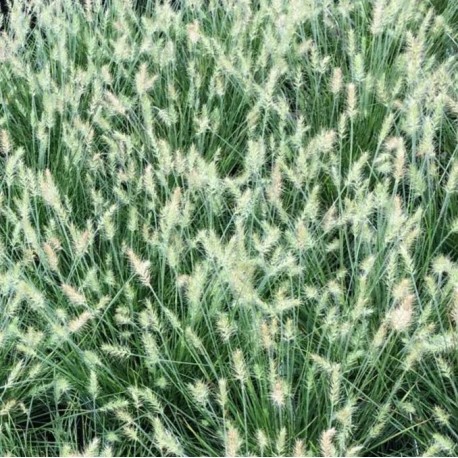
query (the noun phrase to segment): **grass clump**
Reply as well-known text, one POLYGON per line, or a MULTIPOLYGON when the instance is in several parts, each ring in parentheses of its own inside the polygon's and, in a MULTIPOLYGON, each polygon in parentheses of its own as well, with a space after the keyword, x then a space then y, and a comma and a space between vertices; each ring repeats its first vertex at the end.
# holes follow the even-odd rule
POLYGON ((173 456, 453 455, 458 452, 458 199, 458 85, 457 58, 458 2, 435 0, 284 1, 280 0, 185 0, 173 3, 147 1, 140 10, 128 1, 14 1, 0 41, 0 455, 173 456))

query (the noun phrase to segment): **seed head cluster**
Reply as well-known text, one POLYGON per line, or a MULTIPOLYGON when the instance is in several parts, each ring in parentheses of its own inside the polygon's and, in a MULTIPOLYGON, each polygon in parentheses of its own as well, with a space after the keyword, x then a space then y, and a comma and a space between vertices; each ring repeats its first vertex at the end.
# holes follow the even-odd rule
POLYGON ((156 0, 144 1, 106 0, 14 0, 2 22, 0 48, 0 456, 455 456, 458 442, 458 237, 458 10, 453 0, 156 0))

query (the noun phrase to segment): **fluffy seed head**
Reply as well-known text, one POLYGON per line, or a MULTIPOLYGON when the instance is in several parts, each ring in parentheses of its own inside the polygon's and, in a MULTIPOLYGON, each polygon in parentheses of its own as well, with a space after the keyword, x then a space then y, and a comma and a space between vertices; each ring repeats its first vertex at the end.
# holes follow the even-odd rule
POLYGON ((157 417, 153 419, 154 435, 155 442, 161 453, 165 453, 174 456, 183 456, 183 449, 181 445, 175 436, 170 433, 164 426, 161 420, 157 417))
POLYGON ((46 243, 44 244, 43 245, 43 249, 45 253, 49 266, 54 272, 58 272, 59 270, 59 260, 55 251, 51 245, 52 244, 46 243))
POLYGON ((356 87, 354 83, 349 83, 347 86, 347 109, 346 113, 350 119, 354 119, 357 113, 357 102, 356 87))
POLYGON ((295 442, 293 452, 293 456, 296 457, 305 457, 305 445, 303 440, 301 439, 297 439, 295 442))
POLYGON ((150 286, 150 272, 149 274, 150 262, 148 261, 143 261, 135 254, 133 250, 129 248, 126 251, 128 257, 132 268, 134 272, 139 278, 142 283, 146 286, 150 286))
POLYGON ((413 309, 414 295, 409 293, 402 301, 390 314, 390 323, 392 328, 396 331, 401 332, 407 330, 411 324, 413 316, 413 309))
POLYGON ((209 397, 209 390, 208 386, 205 382, 201 381, 197 381, 196 383, 188 385, 189 390, 194 401, 198 404, 204 406, 208 403, 209 397))
POLYGON ((342 89, 343 82, 343 78, 342 71, 340 67, 338 67, 333 70, 333 72, 331 80, 331 92, 335 95, 339 94, 342 89))
POLYGON ((221 406, 221 407, 225 408, 226 405, 228 400, 227 384, 227 380, 223 378, 222 378, 218 380, 218 401, 221 406))
POLYGON ((195 44, 199 41, 200 37, 200 30, 199 23, 196 21, 192 22, 194 23, 188 24, 187 29, 188 38, 190 42, 194 45, 195 44))
POLYGON ((248 377, 244 356, 241 350, 238 349, 233 352, 232 358, 233 362, 234 376, 240 383, 245 384, 247 380, 247 375, 248 377))
POLYGON ((85 311, 80 315, 76 318, 71 321, 68 326, 70 333, 76 333, 82 329, 93 317, 92 313, 88 311, 85 311))
POLYGON ((284 456, 284 453, 286 444, 287 432, 286 427, 282 427, 279 432, 277 438, 275 445, 275 446, 278 456, 284 456))
POLYGON ((269 443, 269 442, 268 438, 263 430, 259 429, 256 433, 256 440, 262 456, 269 443))
POLYGON ((238 430, 233 426, 229 426, 226 432, 226 456, 231 457, 236 457, 240 448, 242 444, 239 434, 238 430))
POLYGON ((284 407, 286 403, 286 401, 288 394, 288 387, 285 381, 281 380, 282 379, 278 379, 274 381, 272 386, 270 396, 273 404, 276 408, 280 409, 284 407))
POLYGON ((337 456, 336 450, 333 443, 333 439, 336 433, 336 428, 330 428, 322 433, 320 440, 320 446, 321 452, 323 457, 333 457, 337 456))
POLYGON ((86 305, 87 302, 85 296, 81 293, 78 292, 75 288, 68 284, 64 283, 61 288, 63 292, 67 297, 71 303, 75 305, 82 306, 86 305))

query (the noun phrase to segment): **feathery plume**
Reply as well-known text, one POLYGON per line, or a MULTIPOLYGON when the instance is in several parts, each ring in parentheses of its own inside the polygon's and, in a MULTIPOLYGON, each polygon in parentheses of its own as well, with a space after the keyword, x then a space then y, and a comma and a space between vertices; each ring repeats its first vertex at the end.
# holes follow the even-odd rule
POLYGON ((320 440, 320 446, 321 452, 323 457, 333 457, 337 456, 336 450, 333 444, 333 439, 336 433, 336 428, 330 428, 322 433, 320 440))
POLYGON ((51 245, 50 243, 44 243, 43 245, 43 249, 45 253, 47 261, 51 270, 55 272, 59 272, 59 260, 56 253, 54 249, 51 245))
POLYGON ((356 87, 354 83, 349 83, 347 86, 347 108, 346 113, 351 120, 354 119, 357 113, 357 102, 356 87))
POLYGON ((285 448, 286 444, 287 432, 286 427, 283 426, 280 430, 278 434, 275 446, 276 450, 278 456, 284 456, 285 448))
POLYGON ((148 75, 147 63, 143 62, 139 67, 139 69, 136 75, 135 79, 137 94, 141 96, 146 93, 152 89, 158 77, 156 75, 150 78, 148 75))
POLYGON ((129 248, 126 251, 128 257, 132 268, 134 272, 139 278, 142 283, 146 286, 150 286, 150 275, 149 271, 150 267, 150 261, 143 261, 135 254, 133 250, 129 248))
POLYGON ((263 430, 259 429, 256 433, 256 439, 261 455, 264 455, 264 452, 269 445, 269 441, 268 438, 263 430))
POLYGON ((238 349, 234 351, 232 356, 234 373, 235 378, 242 384, 246 383, 248 375, 244 357, 242 351, 238 349))
POLYGON ((373 7, 371 27, 371 33, 374 35, 379 35, 383 30, 383 19, 385 11, 386 0, 376 0, 376 1, 373 7))
POLYGON ((413 316, 413 308, 414 296, 413 294, 409 294, 401 301, 400 305, 393 310, 390 315, 390 322, 392 329, 401 332, 407 330, 411 324, 413 316))
POLYGON ((343 81, 343 76, 342 71, 340 67, 338 67, 333 70, 331 81, 331 91, 334 95, 338 95, 342 89, 343 81))
POLYGON ((71 321, 68 326, 70 333, 76 333, 82 329, 93 317, 92 313, 88 311, 85 311, 80 315, 76 318, 71 321))
POLYGON ((199 24, 196 20, 194 22, 187 25, 187 33, 189 41, 194 45, 199 41, 200 37, 200 29, 199 24))
POLYGON ((209 390, 208 386, 205 382, 201 381, 197 381, 196 383, 192 384, 188 384, 188 388, 193 399, 196 403, 204 407, 205 407, 209 400, 209 390))
POLYGON ((285 406, 287 397, 289 392, 288 387, 285 381, 280 379, 276 379, 273 383, 271 390, 270 397, 274 406, 279 409, 283 408, 285 406))
POLYGON ((1 129, 0 134, 0 153, 4 155, 4 156, 8 156, 12 149, 11 144, 10 136, 8 131, 5 129, 1 129))
POLYGON ((75 288, 68 284, 64 283, 61 287, 62 291, 72 304, 80 306, 84 306, 87 304, 87 300, 83 294, 78 292, 75 288))
POLYGON ((293 452, 293 456, 296 457, 305 457, 305 448, 304 441, 301 439, 297 439, 295 442, 293 452))
POLYGON ((224 410, 228 401, 227 382, 227 380, 221 377, 218 381, 218 401, 221 406, 224 410))
POLYGON ((175 436, 171 434, 168 430, 166 430, 161 420, 157 416, 153 420, 154 434, 154 438, 156 445, 161 452, 163 454, 167 453, 173 456, 183 456, 184 453, 181 445, 175 436))
POLYGON ((226 432, 226 456, 231 457, 236 457, 240 448, 242 444, 238 431, 234 426, 229 426, 226 432))

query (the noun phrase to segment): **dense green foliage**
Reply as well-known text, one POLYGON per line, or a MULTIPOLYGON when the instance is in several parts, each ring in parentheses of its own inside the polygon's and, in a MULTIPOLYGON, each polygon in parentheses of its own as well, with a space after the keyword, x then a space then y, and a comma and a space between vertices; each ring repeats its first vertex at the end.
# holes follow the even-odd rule
POLYGON ((0 47, 0 455, 207 456, 263 455, 386 456, 455 455, 458 442, 458 3, 453 0, 183 0, 174 7, 149 1, 135 8, 126 0, 76 2, 72 0, 14 1, 0 47))

